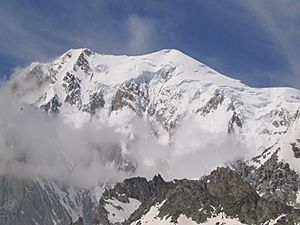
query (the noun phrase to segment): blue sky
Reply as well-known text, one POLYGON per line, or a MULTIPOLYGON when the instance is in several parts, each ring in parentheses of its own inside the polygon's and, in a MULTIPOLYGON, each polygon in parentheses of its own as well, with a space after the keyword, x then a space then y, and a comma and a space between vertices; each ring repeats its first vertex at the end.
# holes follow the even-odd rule
POLYGON ((33 61, 46 61, 72 48, 87 47, 95 51, 110 54, 126 54, 130 55, 147 53, 166 48, 176 48, 197 59, 226 75, 240 80, 248 85, 260 87, 271 86, 292 86, 300 89, 300 0, 280 0, 274 1, 268 0, 252 1, 229 0, 225 1, 201 0, 118 0, 72 0, 68 1, 56 0, 0 0, 0 77, 8 77, 16 67, 24 66, 33 61))

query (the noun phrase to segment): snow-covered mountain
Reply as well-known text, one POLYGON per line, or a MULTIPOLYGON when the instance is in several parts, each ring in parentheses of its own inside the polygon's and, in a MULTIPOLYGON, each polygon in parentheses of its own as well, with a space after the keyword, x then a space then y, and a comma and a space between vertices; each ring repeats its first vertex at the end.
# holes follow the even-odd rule
MULTIPOLYGON (((162 146, 197 149, 200 144, 192 141, 182 143, 177 141, 180 130, 185 129, 183 133, 191 136, 199 130, 212 136, 222 137, 233 137, 247 150, 243 155, 247 159, 232 166, 248 181, 257 189, 260 195, 269 199, 274 198, 285 203, 296 205, 300 203, 299 191, 300 157, 300 91, 292 88, 252 88, 238 81, 225 76, 179 51, 174 49, 164 50, 141 56, 118 56, 98 54, 88 49, 72 49, 48 63, 33 63, 28 67, 17 72, 6 85, 12 95, 16 97, 17 110, 21 111, 29 107, 36 107, 54 117, 58 116, 67 124, 79 129, 89 123, 96 127, 109 126, 126 137, 121 146, 118 156, 109 156, 108 161, 113 163, 120 170, 134 174, 139 162, 129 153, 130 144, 137 139, 134 122, 138 118, 154 136, 158 144, 162 146), (186 124, 193 124, 186 129, 186 124)), ((77 197, 78 201, 68 209, 64 221, 83 214, 82 202, 81 197, 77 197)), ((70 197, 70 192, 61 188, 46 188, 37 183, 48 197, 60 191, 60 196, 70 197)), ((64 224, 59 221, 59 216, 50 210, 51 219, 45 224, 64 224)), ((71 166, 77 165, 72 159, 65 159, 71 166)), ((59 204, 66 208, 69 203, 64 200, 59 204)), ((91 200, 90 209, 96 204, 97 200, 91 200)), ((203 138, 200 143, 212 144, 203 138)), ((76 192, 82 194, 83 190, 76 192)), ((47 204, 50 209, 51 204, 47 204)))
POLYGON ((250 88, 239 81, 227 77, 177 50, 164 50, 146 55, 138 56, 118 56, 97 54, 88 49, 73 49, 52 61, 48 63, 34 63, 13 78, 10 82, 21 104, 34 104, 51 114, 60 113, 64 118, 66 122, 78 127, 92 120, 101 122, 105 121, 113 125, 117 125, 126 130, 130 120, 133 116, 138 115, 149 123, 150 127, 162 143, 170 143, 172 139, 172 130, 178 126, 183 120, 192 119, 201 128, 210 132, 235 133, 248 146, 252 148, 252 155, 256 155, 278 142, 287 134, 297 132, 297 123, 299 116, 300 91, 292 88, 250 88))

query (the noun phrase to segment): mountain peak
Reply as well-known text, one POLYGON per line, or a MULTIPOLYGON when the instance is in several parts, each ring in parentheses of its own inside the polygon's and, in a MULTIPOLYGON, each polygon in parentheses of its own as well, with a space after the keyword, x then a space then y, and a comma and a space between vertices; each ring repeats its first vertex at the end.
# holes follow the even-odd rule
MULTIPOLYGON (((62 55, 69 54, 73 54, 71 55, 75 54, 86 53, 84 54, 91 55, 96 53, 92 50, 88 48, 72 48, 70 49, 62 55)), ((99 54, 98 52, 97 54, 99 54)))
POLYGON ((300 91, 283 88, 251 88, 234 79, 224 76, 211 68, 175 49, 166 49, 141 56, 127 56, 101 55, 87 48, 71 49, 61 56, 46 64, 35 64, 24 72, 25 76, 15 77, 11 83, 18 87, 22 100, 29 104, 36 104, 44 109, 49 109, 49 113, 60 112, 78 127, 88 121, 90 116, 101 114, 102 122, 109 120, 117 120, 112 123, 122 123, 123 119, 115 119, 127 110, 131 112, 126 117, 135 114, 156 124, 155 132, 163 139, 165 143, 170 141, 172 131, 186 116, 192 118, 201 123, 201 129, 213 132, 238 133, 245 142, 251 141, 255 154, 275 143, 282 136, 295 120, 300 101, 300 91), (31 84, 27 86, 23 85, 24 81, 31 84), (269 122, 264 121, 267 116, 269 122))

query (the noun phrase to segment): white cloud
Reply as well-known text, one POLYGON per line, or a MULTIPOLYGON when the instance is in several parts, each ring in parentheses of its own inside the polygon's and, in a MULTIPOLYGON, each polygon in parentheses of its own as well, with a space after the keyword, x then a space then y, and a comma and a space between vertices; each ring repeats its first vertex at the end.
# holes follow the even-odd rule
POLYGON ((128 47, 130 52, 134 52, 135 53, 149 51, 152 49, 155 37, 155 35, 154 22, 148 19, 140 17, 141 16, 136 15, 132 15, 128 17, 127 23, 129 36, 129 40, 128 47))
POLYGON ((109 127, 104 124, 100 130, 88 125, 83 127, 79 130, 65 124, 61 117, 50 117, 41 112, 36 108, 28 106, 21 109, 16 100, 17 96, 6 85, 0 88, 0 105, 5 106, 1 108, 0 113, 0 175, 11 175, 19 177, 33 177, 37 176, 62 182, 78 186, 88 186, 96 184, 98 181, 109 180, 116 181, 121 180, 125 177, 123 173, 118 171, 116 167, 107 167, 105 163, 114 162, 118 162, 121 149, 121 136, 109 127), (115 155, 115 158, 110 158, 110 155, 115 155))
POLYGON ((227 135, 223 133, 216 133, 201 129, 197 121, 192 120, 188 120, 181 123, 181 125, 176 128, 174 135, 174 143, 168 147, 157 143, 157 139, 149 132, 149 128, 144 125, 142 121, 136 123, 135 128, 136 126, 135 134, 138 138, 136 142, 132 143, 128 150, 130 155, 137 159, 138 165, 136 175, 145 176, 150 179, 156 174, 160 174, 167 180, 188 178, 186 179, 197 179, 204 175, 208 174, 214 169, 219 166, 223 166, 233 161, 247 157, 247 152, 248 152, 234 135, 227 135))
MULTIPOLYGON (((150 131, 144 120, 136 117, 132 122, 134 140, 117 132, 111 127, 105 124, 98 124, 89 123, 78 129, 66 124, 60 116, 50 117, 32 106, 27 106, 22 109, 17 100, 18 94, 27 89, 32 89, 36 84, 34 79, 18 79, 18 85, 22 91, 17 91, 11 80, 0 88, 0 105, 3 106, 0 111, 0 175, 11 175, 21 177, 28 177, 37 176, 62 182, 66 182, 72 185, 88 187, 104 180, 119 181, 130 175, 118 170, 124 159, 133 163, 137 163, 137 169, 134 175, 151 177, 158 173, 162 174, 166 179, 181 178, 197 178, 209 172, 217 166, 223 165, 227 162, 244 156, 245 151, 234 137, 216 133, 209 133, 199 129, 195 121, 187 121, 177 128, 175 135, 175 144, 168 146, 159 144, 157 139, 150 131), (125 152, 123 146, 128 146, 125 152)), ((18 70, 15 76, 23 72, 18 70)))

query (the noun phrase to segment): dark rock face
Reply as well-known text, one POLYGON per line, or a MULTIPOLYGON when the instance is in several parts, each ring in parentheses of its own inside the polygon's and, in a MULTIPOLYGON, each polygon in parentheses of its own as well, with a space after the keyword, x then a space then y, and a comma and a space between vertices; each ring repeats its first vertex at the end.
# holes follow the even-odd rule
POLYGON ((149 201, 156 196, 158 192, 164 190, 169 184, 164 181, 160 175, 154 177, 152 181, 147 181, 146 178, 138 177, 124 180, 122 183, 118 183, 113 189, 106 189, 101 198, 98 209, 96 213, 95 224, 100 224, 107 225, 111 224, 108 218, 108 213, 106 209, 105 210, 105 206, 108 200, 114 198, 121 202, 125 203, 129 203, 129 198, 133 198, 138 200, 141 202, 145 202, 149 201))
POLYGON ((71 225, 84 225, 84 221, 82 217, 81 217, 74 223, 69 224, 71 225))
MULTIPOLYGON (((31 179, 14 178, 7 176, 0 176, 0 225, 6 225, 10 224, 17 225, 30 225, 34 224, 51 225, 57 224, 58 225, 64 225, 72 223, 72 219, 69 210, 63 206, 68 204, 70 208, 75 207, 69 198, 69 192, 67 188, 45 181, 35 181, 31 179), (61 195, 56 191, 61 190, 61 195)), ((92 218, 94 218, 94 208, 95 206, 88 194, 84 192, 77 194, 75 202, 82 202, 82 207, 87 210, 83 214, 85 221, 90 223, 92 218)))
POLYGON ((126 106, 128 107, 141 116, 146 109, 150 101, 149 98, 149 86, 147 82, 143 83, 138 82, 133 79, 123 84, 117 91, 114 99, 112 105, 113 106, 113 110, 119 110, 126 106))
POLYGON ((112 111, 118 111, 124 107, 128 107, 138 115, 141 116, 146 116, 149 120, 158 122, 162 125, 165 130, 169 131, 175 127, 178 119, 174 114, 178 106, 176 105, 181 98, 182 100, 182 93, 179 91, 174 92, 170 87, 164 87, 164 83, 172 77, 173 73, 176 69, 176 67, 167 65, 155 73, 145 72, 138 77, 127 81, 120 86, 117 91, 112 102, 112 111), (150 98, 149 94, 150 90, 150 82, 158 83, 162 85, 157 91, 155 98, 157 98, 157 101, 150 102, 150 98))
POLYGON ((273 201, 269 201, 259 196, 250 184, 246 183, 239 174, 228 169, 224 168, 218 168, 209 175, 198 181, 186 180, 176 180, 173 182, 166 182, 159 176, 154 177, 152 181, 148 181, 144 178, 132 178, 116 185, 113 189, 109 189, 105 191, 100 201, 100 205, 96 214, 95 224, 111 224, 107 217, 108 213, 104 207, 108 199, 115 198, 122 202, 128 202, 128 198, 134 198, 142 202, 139 208, 131 214, 129 219, 120 224, 130 224, 137 221, 150 210, 150 208, 158 203, 163 203, 159 210, 158 218, 171 218, 171 222, 176 222, 181 214, 191 218, 198 223, 203 223, 213 216, 222 212, 228 216, 234 218, 238 218, 242 223, 249 224, 262 224, 283 214, 285 214, 277 224, 295 224, 300 221, 300 211, 280 203, 273 201))
POLYGON ((162 125, 165 130, 170 132, 171 135, 172 133, 172 129, 176 127, 178 119, 179 121, 183 115, 176 115, 176 110, 178 106, 176 105, 182 98, 183 97, 181 92, 179 91, 174 92, 169 88, 162 88, 160 91, 158 101, 152 103, 148 108, 147 113, 148 118, 158 122, 162 125), (171 101, 167 100, 171 98, 171 101))
POLYGON ((68 72, 67 72, 64 78, 63 79, 64 83, 62 85, 67 95, 65 99, 65 102, 67 102, 72 105, 76 105, 80 108, 82 103, 81 102, 81 93, 80 80, 72 74, 68 72))
POLYGON ((95 53, 91 50, 86 48, 83 52, 88 56, 94 55, 95 53))
POLYGON ((62 106, 62 104, 58 96, 56 94, 48 103, 43 105, 40 107, 42 111, 46 112, 51 115, 54 115, 60 112, 58 108, 62 106))
POLYGON ((159 71, 160 78, 165 82, 169 80, 172 76, 172 75, 176 69, 176 66, 172 65, 173 66, 166 66, 159 71))
POLYGON ((291 169, 287 163, 278 162, 276 151, 262 166, 257 169, 246 165, 247 164, 241 161, 237 162, 234 166, 236 171, 238 171, 243 178, 252 185, 263 198, 270 200, 275 200, 287 204, 295 204, 296 198, 296 194, 299 188, 299 176, 296 172, 291 169))
POLYGON ((286 126, 290 125, 291 121, 291 117, 286 109, 282 109, 279 111, 277 111, 274 113, 277 118, 278 119, 274 120, 272 124, 276 127, 285 126, 286 126))
POLYGON ((295 143, 291 143, 293 152, 294 152, 294 157, 296 158, 300 158, 300 139, 297 139, 295 143))
POLYGON ((234 133, 234 125, 235 123, 237 127, 242 128, 242 123, 236 112, 234 112, 231 118, 231 119, 228 124, 228 133, 234 133))
POLYGON ((39 86, 43 84, 46 80, 46 76, 45 76, 43 71, 43 67, 42 65, 38 65, 34 67, 30 72, 26 74, 25 80, 30 80, 35 81, 33 82, 39 86))
POLYGON ((100 92, 96 92, 92 94, 91 94, 89 98, 89 100, 90 100, 88 104, 83 105, 82 110, 83 111, 87 112, 93 115, 95 114, 97 110, 103 108, 105 104, 104 97, 103 99, 103 94, 100 92))
POLYGON ((214 96, 206 103, 206 105, 197 110, 196 109, 196 113, 198 113, 202 115, 203 116, 205 116, 211 112, 215 111, 218 107, 218 106, 222 104, 224 100, 224 96, 218 92, 216 92, 214 96))
POLYGON ((278 110, 270 112, 270 114, 274 117, 275 117, 272 123, 273 126, 282 130, 278 131, 275 131, 274 134, 279 134, 281 135, 286 134, 287 130, 300 116, 300 111, 298 110, 293 114, 290 113, 287 109, 283 108, 279 109, 281 110, 278 110), (283 131, 282 128, 285 128, 283 131))
POLYGON ((80 54, 75 65, 74 64, 73 70, 76 71, 79 69, 80 69, 86 74, 90 76, 94 75, 93 74, 92 69, 91 69, 89 64, 86 58, 85 59, 85 55, 89 56, 93 54, 92 53, 90 50, 86 49, 85 49, 83 53, 80 54))

